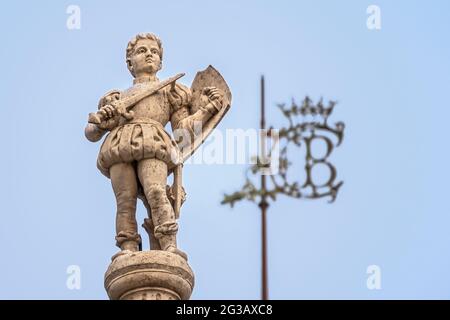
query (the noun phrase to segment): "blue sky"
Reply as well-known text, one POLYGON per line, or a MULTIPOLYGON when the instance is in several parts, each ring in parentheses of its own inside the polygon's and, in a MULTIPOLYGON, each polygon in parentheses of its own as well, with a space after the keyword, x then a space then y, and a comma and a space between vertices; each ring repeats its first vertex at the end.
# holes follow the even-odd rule
MULTIPOLYGON (((223 74, 233 93, 233 108, 218 128, 254 128, 258 127, 259 77, 263 73, 266 78, 268 123, 277 126, 284 124, 275 104, 310 95, 315 101, 321 97, 339 100, 332 120, 346 122, 346 135, 343 145, 334 152, 332 159, 344 184, 335 203, 281 198, 269 207, 268 222, 270 297, 274 299, 335 299, 450 298, 450 249, 448 183, 450 178, 447 123, 450 115, 447 94, 450 90, 449 2, 445 1, 232 1, 127 1, 43 1, 35 2, 15 1, 2 4, 0 23, 3 45, 0 51, 1 71, 1 108, 4 120, 0 129, 3 147, 0 159, 0 187, 1 207, 0 240, 3 247, 3 258, 0 264, 0 299, 106 299, 102 277, 114 252, 114 230, 115 201, 109 181, 98 172, 95 165, 99 145, 88 142, 83 135, 88 113, 95 110, 100 95, 113 88, 127 88, 132 82, 124 61, 126 43, 138 32, 154 32, 163 39, 164 57, 161 79, 185 71, 184 83, 189 85, 198 71, 211 64, 223 74), (370 265, 379 265, 382 273, 382 290, 368 290, 366 269, 370 265), (66 286, 66 267, 79 264, 81 271, 81 290, 69 290, 66 286), (368 30, 366 8, 373 3, 381 8, 381 31, 368 30), (66 9, 71 3, 81 8, 81 30, 68 30, 66 9)), ((189 200, 183 205, 179 236, 180 247, 187 252, 196 277, 193 299, 258 299, 260 295, 260 223, 258 207, 250 203, 240 203, 233 209, 219 205, 223 193, 235 190, 243 183, 245 165, 187 165, 183 174, 189 200)), ((138 220, 144 219, 144 210, 139 206, 138 220)))

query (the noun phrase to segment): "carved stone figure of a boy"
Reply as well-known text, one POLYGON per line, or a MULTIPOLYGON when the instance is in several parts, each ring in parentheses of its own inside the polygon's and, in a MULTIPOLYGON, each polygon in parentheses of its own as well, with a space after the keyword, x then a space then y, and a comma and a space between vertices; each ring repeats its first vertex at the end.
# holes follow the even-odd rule
POLYGON ((189 109, 191 102, 191 90, 185 86, 174 83, 141 100, 133 106, 133 116, 125 117, 117 111, 111 103, 116 100, 123 99, 137 93, 144 88, 158 83, 157 72, 162 68, 163 49, 160 39, 152 33, 136 35, 128 44, 126 51, 126 60, 128 68, 134 78, 132 87, 123 91, 111 91, 100 99, 98 112, 102 115, 104 120, 98 124, 88 123, 85 132, 87 139, 93 142, 100 140, 107 133, 98 155, 97 166, 104 175, 110 177, 117 204, 116 229, 116 244, 124 252, 140 250, 141 238, 138 232, 135 214, 137 199, 140 194, 149 212, 150 217, 146 221, 145 226, 151 238, 152 249, 161 249, 177 254, 187 259, 186 254, 177 248, 176 237, 178 226, 171 201, 166 190, 168 172, 175 167, 179 147, 172 137, 165 130, 166 125, 170 120, 173 130, 180 129, 193 130, 194 121, 204 124, 223 108, 223 91, 212 86, 205 91, 209 102, 190 115, 189 109))

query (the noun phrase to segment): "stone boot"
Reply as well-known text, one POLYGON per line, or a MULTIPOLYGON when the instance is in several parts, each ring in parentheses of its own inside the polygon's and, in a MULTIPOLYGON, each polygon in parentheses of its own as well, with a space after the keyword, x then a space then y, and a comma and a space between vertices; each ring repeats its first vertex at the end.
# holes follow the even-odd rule
POLYGON ((188 260, 187 255, 186 253, 182 251, 177 248, 176 239, 176 235, 174 234, 171 234, 167 235, 162 235, 159 239, 161 250, 167 251, 176 254, 180 256, 187 261, 188 260))

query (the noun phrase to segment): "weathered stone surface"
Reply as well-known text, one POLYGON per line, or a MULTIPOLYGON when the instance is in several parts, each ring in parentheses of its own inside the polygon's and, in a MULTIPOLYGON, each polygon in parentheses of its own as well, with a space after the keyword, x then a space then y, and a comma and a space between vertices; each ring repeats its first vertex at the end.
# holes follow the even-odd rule
POLYGON ((204 71, 198 73, 191 88, 177 82, 184 74, 180 74, 160 82, 156 75, 162 69, 163 49, 161 40, 153 33, 141 33, 132 38, 126 49, 126 64, 133 78, 133 86, 123 90, 111 90, 100 98, 97 112, 90 113, 85 131, 86 138, 93 143, 105 136, 97 160, 97 166, 103 175, 110 178, 116 201, 116 244, 121 250, 114 258, 106 274, 105 285, 109 296, 114 299, 189 299, 193 286, 193 275, 187 263, 188 256, 177 247, 178 218, 185 194, 182 184, 182 173, 183 163, 198 147, 222 119, 230 107, 231 93, 225 81, 217 70, 210 66, 204 71), (143 225, 149 236, 151 252, 141 252, 142 242, 136 219, 137 198, 142 200, 148 215, 143 225), (167 186, 167 177, 173 173, 173 186, 167 186), (166 131, 166 124, 171 123, 173 135, 166 131))
POLYGON ((158 250, 153 250, 149 251, 133 252, 120 255, 113 260, 105 274, 105 288, 111 300, 188 300, 191 294, 194 286, 194 274, 190 267, 184 259, 178 255, 166 251, 158 250))

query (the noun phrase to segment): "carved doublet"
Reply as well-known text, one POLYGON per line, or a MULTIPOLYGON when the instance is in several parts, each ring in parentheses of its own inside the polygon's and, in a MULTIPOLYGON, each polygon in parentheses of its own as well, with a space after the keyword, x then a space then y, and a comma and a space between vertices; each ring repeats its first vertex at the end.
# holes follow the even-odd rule
MULTIPOLYGON (((132 109, 134 113, 134 118, 130 120, 126 120, 126 119, 122 117, 120 125, 128 123, 145 122, 145 120, 160 122, 163 127, 167 124, 170 119, 171 109, 170 111, 170 106, 165 88, 155 93, 150 96, 145 98, 137 103, 132 109)), ((146 84, 137 84, 130 88, 122 92, 121 98, 125 98, 136 93, 141 90, 150 84, 144 83, 146 84)))
MULTIPOLYGON (((118 124, 106 137, 104 142, 101 147, 97 161, 97 165, 100 170, 105 176, 109 177, 109 168, 115 164, 119 163, 140 161, 142 159, 155 158, 165 162, 169 168, 172 168, 179 152, 177 144, 166 131, 164 128, 170 119, 171 113, 171 108, 165 88, 143 99, 136 104, 132 109, 134 113, 133 118, 129 120, 121 117, 118 124)), ((144 86, 149 84, 137 84, 119 94, 121 99, 134 94, 144 86)))

